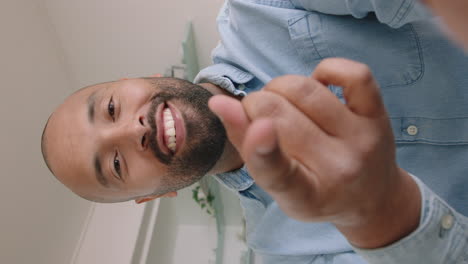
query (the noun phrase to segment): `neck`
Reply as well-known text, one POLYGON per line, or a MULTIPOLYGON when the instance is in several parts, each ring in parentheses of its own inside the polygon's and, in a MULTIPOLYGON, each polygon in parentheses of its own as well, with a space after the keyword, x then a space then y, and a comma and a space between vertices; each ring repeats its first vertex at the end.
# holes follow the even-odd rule
MULTIPOLYGON (((224 149, 223 153, 218 161, 208 174, 215 174, 222 173, 234 170, 242 167, 244 163, 241 157, 238 152, 228 139, 227 139, 224 149)), ((198 84, 210 92, 214 95, 222 94, 225 95, 230 96, 234 98, 238 98, 219 87, 210 83, 201 83, 203 84, 198 84)))
POLYGON ((244 163, 241 157, 238 152, 231 143, 227 140, 224 149, 223 153, 220 158, 215 165, 209 172, 208 174, 210 175, 222 173, 238 169, 242 167, 244 163))

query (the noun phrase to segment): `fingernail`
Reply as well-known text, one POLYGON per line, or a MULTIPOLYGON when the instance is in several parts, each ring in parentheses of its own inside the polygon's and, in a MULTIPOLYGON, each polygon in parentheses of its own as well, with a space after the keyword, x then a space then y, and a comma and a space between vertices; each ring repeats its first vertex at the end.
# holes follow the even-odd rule
POLYGON ((255 148, 256 152, 261 155, 266 155, 272 153, 275 147, 276 146, 274 141, 270 144, 264 144, 260 145, 255 148))
POLYGON ((256 152, 261 155, 264 155, 268 154, 272 152, 272 149, 268 147, 264 146, 260 146, 256 148, 256 152))

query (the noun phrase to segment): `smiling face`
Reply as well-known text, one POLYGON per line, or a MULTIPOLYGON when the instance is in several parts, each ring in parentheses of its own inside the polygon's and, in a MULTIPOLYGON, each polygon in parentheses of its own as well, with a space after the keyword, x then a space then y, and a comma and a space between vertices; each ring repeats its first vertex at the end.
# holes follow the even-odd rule
POLYGON ((88 199, 104 202, 116 202, 175 191, 191 184, 203 177, 216 163, 222 154, 226 138, 224 129, 217 117, 208 109, 207 104, 211 94, 203 88, 185 81, 167 78, 136 79, 100 84, 83 89, 70 96, 51 116, 45 132, 44 148, 50 168, 59 180, 77 194, 88 199))

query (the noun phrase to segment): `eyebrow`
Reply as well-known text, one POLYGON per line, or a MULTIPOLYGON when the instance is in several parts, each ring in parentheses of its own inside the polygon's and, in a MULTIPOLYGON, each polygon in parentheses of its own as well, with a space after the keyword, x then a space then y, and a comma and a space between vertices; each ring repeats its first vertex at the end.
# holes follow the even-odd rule
MULTIPOLYGON (((96 178, 99 183, 103 186, 105 187, 109 187, 109 185, 108 181, 104 175, 103 172, 101 162, 99 158, 98 154, 95 154, 93 162, 95 173, 96 178)), ((97 99, 97 94, 98 90, 96 90, 88 97, 87 102, 87 114, 89 122, 92 124, 94 123, 95 115, 95 107, 97 99)))
POLYGON ((109 187, 108 181, 107 180, 104 176, 102 169, 101 163, 99 158, 98 155, 95 155, 94 160, 94 166, 96 178, 99 183, 103 186, 105 187, 109 187))
POLYGON ((88 97, 87 102, 88 109, 87 113, 88 119, 90 123, 94 123, 95 111, 95 107, 97 94, 98 90, 96 90, 88 97))

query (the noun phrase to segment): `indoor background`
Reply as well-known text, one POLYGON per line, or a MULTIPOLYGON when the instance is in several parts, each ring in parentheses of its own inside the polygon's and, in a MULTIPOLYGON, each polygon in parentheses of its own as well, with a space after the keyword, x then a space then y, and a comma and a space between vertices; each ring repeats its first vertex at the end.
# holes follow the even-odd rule
MULTIPOLYGON (((85 263, 129 263, 134 260, 135 246, 138 242, 144 206, 131 203, 102 207, 77 197, 55 180, 43 162, 40 150, 40 137, 46 120, 51 112, 67 95, 80 88, 92 84, 127 77, 148 76, 157 73, 163 73, 172 65, 180 64, 181 56, 180 46, 188 22, 192 21, 194 29, 200 67, 210 65, 210 53, 218 41, 215 19, 223 0, 174 1, 142 0, 1 0, 0 5, 0 74, 1 90, 0 103, 1 141, 0 228, 0 263, 74 264, 85 263), (100 240, 94 237, 102 233, 100 240), (112 254, 105 253, 110 249, 112 254)), ((152 243, 146 246, 146 263, 214 263, 213 252, 216 231, 214 218, 205 213, 192 199, 191 188, 181 192, 178 198, 161 200, 156 206, 156 224, 144 238, 152 243)), ((225 263, 240 263, 242 222, 240 209, 235 197, 223 190, 223 202, 225 206, 226 246, 233 249, 224 252, 225 263)))

